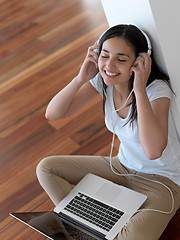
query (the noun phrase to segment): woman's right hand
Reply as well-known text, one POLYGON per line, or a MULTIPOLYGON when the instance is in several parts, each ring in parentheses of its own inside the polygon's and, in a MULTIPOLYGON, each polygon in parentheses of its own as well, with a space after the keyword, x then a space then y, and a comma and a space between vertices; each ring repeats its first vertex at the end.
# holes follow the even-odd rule
POLYGON ((98 59, 98 55, 94 50, 100 47, 96 44, 98 43, 96 41, 95 44, 89 47, 87 53, 86 58, 85 58, 80 70, 77 76, 77 77, 83 84, 95 77, 99 70, 98 69, 97 60, 95 59, 98 59))

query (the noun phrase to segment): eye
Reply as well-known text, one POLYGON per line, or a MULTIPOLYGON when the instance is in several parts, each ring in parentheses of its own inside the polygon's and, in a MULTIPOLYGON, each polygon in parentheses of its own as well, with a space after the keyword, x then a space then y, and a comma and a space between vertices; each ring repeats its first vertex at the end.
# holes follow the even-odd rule
POLYGON ((117 60, 121 62, 126 62, 126 60, 120 59, 117 60))
POLYGON ((108 58, 108 56, 102 55, 100 56, 103 58, 108 58))

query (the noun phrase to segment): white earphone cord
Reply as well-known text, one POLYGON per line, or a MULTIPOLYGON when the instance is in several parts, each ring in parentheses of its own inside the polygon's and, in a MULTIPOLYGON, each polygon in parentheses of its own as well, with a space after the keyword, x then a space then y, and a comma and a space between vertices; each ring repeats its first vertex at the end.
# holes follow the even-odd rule
MULTIPOLYGON (((114 144, 115 137, 115 133, 112 119, 112 115, 111 108, 110 109, 107 103, 107 107, 109 108, 111 116, 111 123, 113 131, 113 135, 112 140, 110 154, 110 167, 113 173, 114 173, 119 176, 135 176, 152 182, 157 183, 165 187, 170 193, 172 201, 172 206, 170 211, 165 211, 154 209, 140 209, 135 212, 146 211, 150 211, 162 213, 166 214, 170 214, 173 211, 174 207, 174 199, 173 194, 170 188, 166 185, 161 182, 154 180, 152 180, 148 178, 138 175, 134 174, 121 174, 117 172, 113 169, 112 162, 112 155, 114 144)), ((128 100, 133 92, 133 88, 129 95, 122 107, 118 108, 120 109, 114 110, 117 112, 123 108, 126 104, 128 100)), ((106 101, 107 99, 107 95, 104 89, 103 87, 103 89, 104 93, 106 97, 106 101)))

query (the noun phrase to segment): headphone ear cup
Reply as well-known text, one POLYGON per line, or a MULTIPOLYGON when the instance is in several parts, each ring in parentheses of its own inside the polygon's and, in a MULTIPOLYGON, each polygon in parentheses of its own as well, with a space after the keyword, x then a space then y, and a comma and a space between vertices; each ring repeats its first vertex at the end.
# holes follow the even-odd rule
MULTIPOLYGON (((101 39, 104 35, 110 28, 107 29, 102 33, 97 42, 98 47, 100 45, 100 41, 101 39)), ((99 57, 99 49, 94 49, 93 51, 97 53, 99 57)), ((98 62, 98 58, 95 56, 93 56, 96 61, 98 62)))
POLYGON ((138 61, 139 59, 142 60, 143 64, 144 62, 144 58, 142 56, 138 56, 137 59, 138 61))
MULTIPOLYGON (((144 58, 142 56, 138 56, 136 60, 140 60, 139 59, 144 63, 144 58)), ((136 67, 139 68, 139 67, 138 63, 136 67)))
MULTIPOLYGON (((99 55, 99 49, 95 48, 97 49, 92 50, 95 52, 99 55)), ((93 56, 96 61, 98 61, 98 58, 95 56, 93 56)))

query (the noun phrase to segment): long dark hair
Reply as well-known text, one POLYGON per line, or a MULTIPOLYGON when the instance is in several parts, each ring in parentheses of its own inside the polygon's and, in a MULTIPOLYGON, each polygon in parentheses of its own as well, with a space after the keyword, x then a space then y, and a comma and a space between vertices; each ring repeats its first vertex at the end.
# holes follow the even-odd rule
MULTIPOLYGON (((103 43, 107 40, 114 37, 119 37, 123 38, 130 43, 134 50, 137 58, 139 55, 139 53, 148 51, 148 45, 146 37, 144 35, 140 29, 133 25, 129 25, 121 24, 122 25, 117 25, 111 28, 107 31, 104 34, 99 41, 99 50, 101 53, 103 43)), ((173 92, 170 82, 169 78, 166 74, 162 72, 155 61, 153 54, 153 49, 151 55, 152 61, 151 72, 149 78, 147 82, 147 86, 153 82, 155 80, 162 80, 166 82, 173 92)), ((134 92, 133 91, 132 98, 132 102, 129 104, 132 104, 132 110, 128 120, 125 125, 129 122, 132 123, 133 121, 137 119, 137 115, 136 100, 134 92)), ((131 91, 133 88, 134 74, 132 74, 132 75, 129 82, 129 90, 131 91)), ((103 99, 104 113, 105 111, 105 107, 106 95, 103 91, 103 99)), ((105 91, 106 91, 107 86, 102 79, 103 86, 105 91)))

